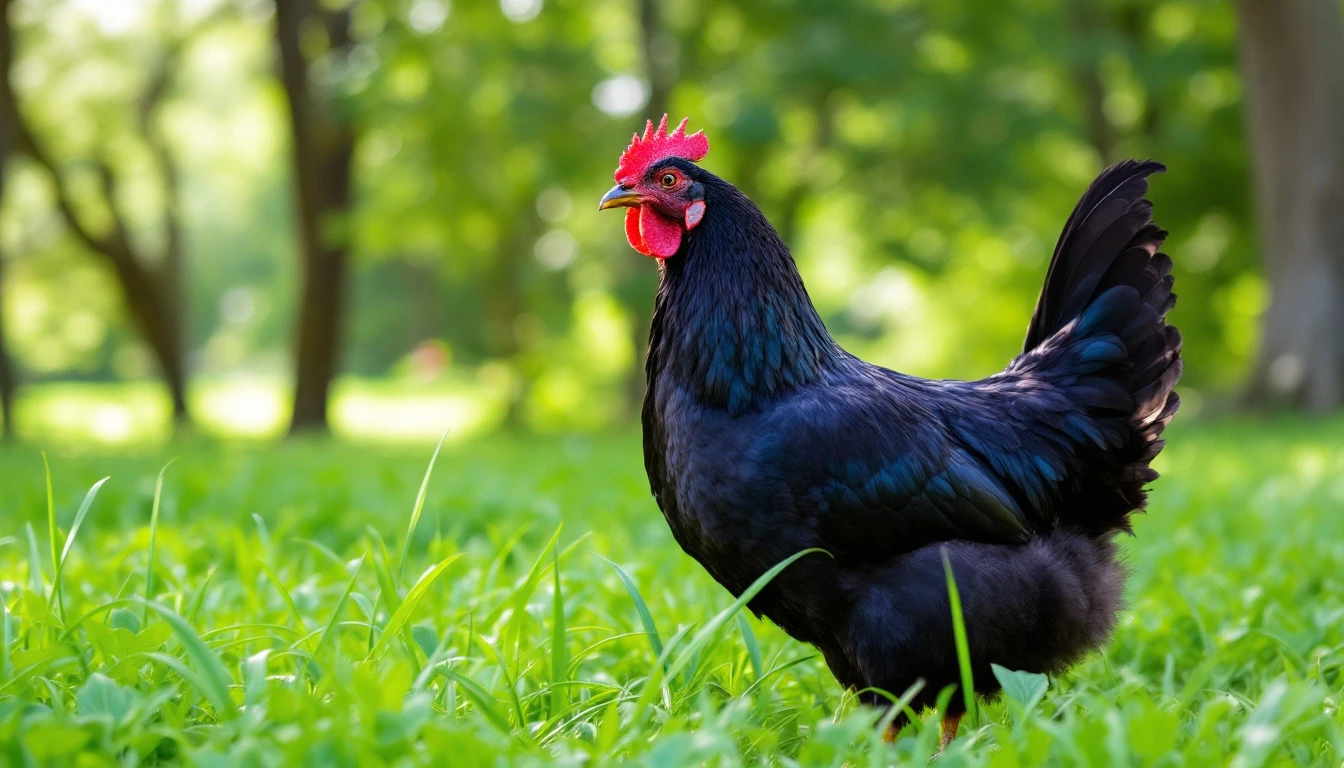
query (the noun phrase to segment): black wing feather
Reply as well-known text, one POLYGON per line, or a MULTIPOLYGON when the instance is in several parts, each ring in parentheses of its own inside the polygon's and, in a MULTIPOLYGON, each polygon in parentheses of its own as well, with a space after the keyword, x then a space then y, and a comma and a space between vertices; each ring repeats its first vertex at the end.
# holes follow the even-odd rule
POLYGON ((1054 253, 1027 336, 1026 349, 1002 374, 977 382, 930 382, 869 367, 839 401, 852 405, 818 415, 793 414, 810 423, 808 437, 792 444, 821 447, 792 454, 790 472, 813 483, 811 493, 824 511, 817 524, 824 545, 838 552, 882 559, 940 539, 961 538, 1008 542, 1066 521, 1094 534, 1128 529, 1128 514, 1146 503, 1143 486, 1157 475, 1148 465, 1163 445, 1159 437, 1180 403, 1173 389, 1180 375, 1180 334, 1164 321, 1175 300, 1170 258, 1158 251, 1166 233, 1152 222, 1146 177, 1165 168, 1157 163, 1128 161, 1106 170, 1094 182, 1070 217, 1054 253), (805 468, 818 465, 847 470, 817 479, 805 468), (893 532, 885 537, 872 536, 874 515, 893 532))

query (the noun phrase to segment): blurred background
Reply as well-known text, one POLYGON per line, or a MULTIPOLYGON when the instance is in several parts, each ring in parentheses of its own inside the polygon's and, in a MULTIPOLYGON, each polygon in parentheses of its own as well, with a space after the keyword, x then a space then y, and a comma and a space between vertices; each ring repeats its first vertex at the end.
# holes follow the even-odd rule
POLYGON ((5 439, 152 443, 182 432, 234 438, 329 430, 347 439, 391 441, 508 430, 613 431, 635 423, 656 267, 625 244, 620 216, 595 210, 631 132, 666 110, 708 133, 713 149, 703 165, 746 190, 792 245, 809 290, 834 335, 860 357, 922 376, 972 378, 997 372, 1018 349, 1056 237, 1075 201, 1103 165, 1127 157, 1155 157, 1172 168, 1152 186, 1158 221, 1169 230, 1181 301, 1172 318, 1185 334, 1184 413, 1260 408, 1329 411, 1344 401, 1344 30, 1338 0, 736 0, 0 0, 0 385, 5 439))

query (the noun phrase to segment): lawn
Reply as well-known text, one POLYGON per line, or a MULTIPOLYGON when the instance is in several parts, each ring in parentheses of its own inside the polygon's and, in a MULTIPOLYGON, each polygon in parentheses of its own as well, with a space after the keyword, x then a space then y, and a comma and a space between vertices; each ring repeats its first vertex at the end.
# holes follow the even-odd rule
MULTIPOLYGON (((599 437, 491 438, 446 446, 417 500, 434 446, 372 448, 331 442, 270 445, 192 443, 154 448, 49 447, 56 530, 51 530, 42 455, 32 445, 0 450, 0 586, 6 608, 0 652, 0 763, 11 765, 523 765, 541 763, 923 765, 935 748, 934 713, 886 747, 869 712, 840 690, 811 649, 732 607, 734 602, 675 545, 647 491, 636 434, 599 437), (173 456, 165 472, 155 523, 156 476, 173 456)), ((1150 508, 1124 546, 1132 571, 1128 609, 1112 646, 1035 694, 1042 681, 1012 675, 1015 696, 981 707, 937 765, 1140 764, 1184 765, 1339 764, 1344 760, 1344 717, 1340 711, 1344 641, 1344 420, 1317 422, 1218 422, 1175 427, 1150 508)))

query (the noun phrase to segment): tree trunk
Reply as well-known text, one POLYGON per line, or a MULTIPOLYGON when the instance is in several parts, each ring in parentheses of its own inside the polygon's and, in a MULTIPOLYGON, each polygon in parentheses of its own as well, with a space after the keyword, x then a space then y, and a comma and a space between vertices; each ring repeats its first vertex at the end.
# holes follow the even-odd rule
POLYGON ((174 426, 180 428, 189 423, 186 396, 187 379, 183 346, 182 316, 176 295, 181 292, 181 286, 170 280, 167 274, 157 275, 142 268, 136 258, 127 252, 110 259, 124 301, 134 325, 159 365, 160 372, 169 391, 174 426))
POLYGON ((1103 20, 1098 18, 1104 11, 1091 0, 1074 0, 1069 4, 1070 22, 1077 39, 1083 41, 1085 49, 1073 63, 1074 78, 1083 101, 1086 114, 1086 131, 1089 142, 1099 155, 1103 163, 1110 163, 1114 154, 1116 138, 1114 129, 1104 110, 1105 89, 1100 70, 1101 52, 1098 48, 1099 38, 1098 29, 1103 26, 1103 20))
POLYGON ((331 382, 337 372, 342 335, 342 320, 347 280, 348 256, 344 248, 328 248, 306 243, 302 248, 303 288, 298 321, 295 384, 290 434, 313 431, 322 432, 328 429, 328 410, 331 382))
MULTIPOLYGON (((655 122, 668 110, 671 91, 675 83, 675 42, 664 33, 660 17, 658 0, 639 0, 640 43, 644 58, 645 73, 649 83, 650 93, 647 112, 655 122)), ((675 124, 680 118, 672 118, 671 123, 675 124)))
POLYGON ((356 138, 351 126, 337 112, 328 95, 315 93, 300 40, 308 24, 325 27, 329 51, 339 57, 347 54, 351 44, 348 11, 326 11, 311 0, 277 0, 276 5, 276 36, 280 57, 281 80, 290 106, 290 122, 295 181, 297 225, 301 256, 303 287, 298 316, 295 389, 290 433, 328 430, 329 386, 338 369, 342 335, 342 320, 347 290, 349 251, 346 221, 352 195, 352 162, 356 138))
POLYGON ((186 340, 185 315, 185 239, 181 206, 182 199, 180 174, 167 140, 154 121, 154 108, 167 86, 172 73, 172 63, 180 53, 180 45, 166 56, 150 90, 142 100, 140 120, 143 135, 153 154, 161 174, 165 200, 164 223, 165 244, 160 265, 148 277, 156 290, 157 328, 152 335, 158 342, 151 342, 170 392, 175 426, 180 429, 189 423, 186 400, 187 379, 185 358, 186 340))
POLYGON ((1344 21, 1335 0, 1238 0, 1241 24, 1240 43, 1246 89, 1256 207, 1266 272, 1273 296, 1263 321, 1260 348, 1244 399, 1250 406, 1288 405, 1320 412, 1338 407, 1344 399, 1344 265, 1344 145, 1340 132, 1344 122, 1344 21))

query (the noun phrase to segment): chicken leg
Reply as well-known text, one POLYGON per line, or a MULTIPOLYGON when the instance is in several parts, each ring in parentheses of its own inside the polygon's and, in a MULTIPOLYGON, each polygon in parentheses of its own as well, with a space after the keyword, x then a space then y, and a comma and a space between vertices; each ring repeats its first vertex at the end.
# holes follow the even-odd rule
MULTIPOLYGON (((939 752, 946 748, 956 737, 963 713, 953 714, 949 713, 944 716, 941 725, 941 731, 939 752)), ((893 723, 886 727, 883 737, 884 742, 888 744, 893 743, 899 736, 902 726, 893 723)))
POLYGON ((953 714, 949 713, 944 716, 941 726, 940 752, 948 746, 953 741, 957 734, 962 716, 962 713, 953 714))

